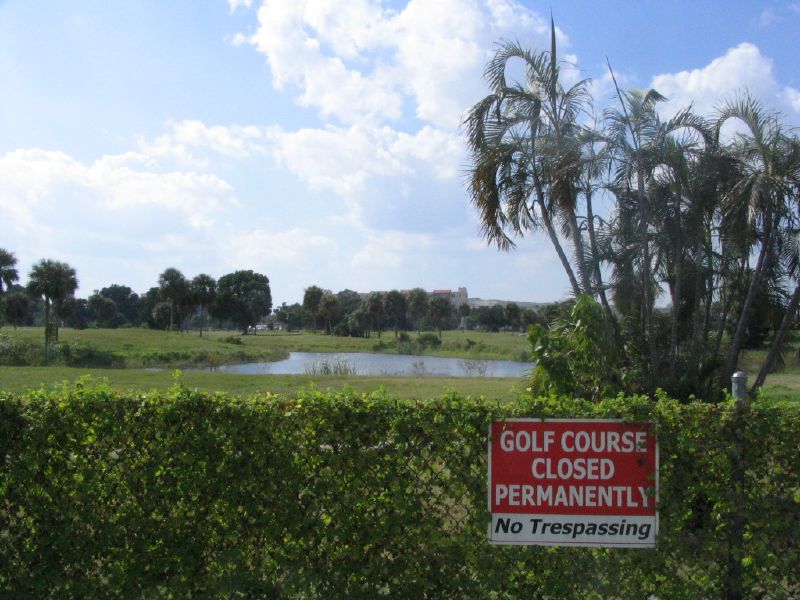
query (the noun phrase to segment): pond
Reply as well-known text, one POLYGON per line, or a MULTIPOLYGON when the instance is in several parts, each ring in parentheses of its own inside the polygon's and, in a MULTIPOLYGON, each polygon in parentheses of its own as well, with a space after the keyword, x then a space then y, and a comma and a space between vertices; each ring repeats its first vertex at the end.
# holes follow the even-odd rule
POLYGON ((533 364, 513 361, 453 358, 430 356, 354 353, 291 352, 289 358, 281 361, 250 363, 218 366, 206 369, 217 372, 248 374, 287 374, 342 375, 407 376, 413 377, 428 376, 463 377, 521 377, 530 373, 533 364))

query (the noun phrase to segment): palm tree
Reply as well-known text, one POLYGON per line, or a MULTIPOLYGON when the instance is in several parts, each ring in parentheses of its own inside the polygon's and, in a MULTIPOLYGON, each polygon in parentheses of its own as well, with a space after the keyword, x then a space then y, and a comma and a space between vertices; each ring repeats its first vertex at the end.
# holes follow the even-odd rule
POLYGON ((429 305, 430 317, 435 322, 439 339, 442 340, 442 333, 443 323, 452 316, 453 307, 449 299, 443 296, 436 296, 430 301, 429 305))
POLYGON ((65 263, 47 259, 43 259, 32 267, 29 277, 27 289, 31 296, 43 298, 45 303, 45 346, 51 337, 58 342, 58 329, 61 316, 61 310, 64 302, 73 295, 78 286, 78 282, 75 269, 65 263), (54 321, 50 319, 51 305, 54 312, 54 321))
POLYGON ((325 322, 325 330, 328 335, 332 335, 332 322, 338 318, 340 307, 338 298, 332 294, 325 294, 320 302, 318 312, 325 322))
POLYGON ((406 313, 407 309, 407 302, 406 297, 397 290, 391 290, 384 296, 384 311, 392 320, 395 338, 398 336, 400 324, 406 313))
POLYGON ((471 308, 468 303, 464 302, 458 306, 458 315, 462 323, 463 331, 466 332, 467 324, 467 318, 471 312, 471 308))
POLYGON ((17 260, 14 254, 4 249, 0 248, 0 295, 11 286, 14 282, 18 281, 19 277, 18 272, 16 268, 17 260))
POLYGON ((408 306, 409 316, 411 320, 417 326, 418 334, 419 336, 421 332, 419 326, 420 321, 428 312, 428 294, 421 288, 415 288, 410 291, 408 299, 408 306))
POLYGON ((483 236, 503 250, 514 247, 513 237, 521 237, 527 232, 544 228, 560 260, 575 295, 592 291, 588 258, 577 213, 579 180, 584 163, 581 153, 581 140, 578 116, 588 105, 587 81, 581 81, 566 90, 560 82, 555 40, 555 28, 551 21, 551 52, 533 53, 514 42, 502 45, 485 68, 484 76, 490 86, 490 94, 473 106, 468 113, 465 122, 472 164, 468 173, 472 203, 479 209, 483 236), (562 246, 557 229, 557 220, 572 243, 577 276, 562 246), (525 82, 507 81, 506 74, 511 62, 521 60, 525 74, 525 82))
POLYGON ((370 317, 374 327, 380 339, 382 327, 381 321, 385 313, 385 309, 384 294, 377 292, 373 292, 367 296, 365 304, 367 313, 370 317))
POLYGON ((192 296, 199 307, 200 313, 200 321, 199 334, 202 338, 203 326, 207 317, 207 308, 213 301, 216 296, 216 280, 212 277, 206 274, 199 274, 192 279, 190 287, 192 296))
POLYGON ((654 89, 623 92, 616 86, 620 107, 605 110, 605 130, 614 176, 611 186, 617 198, 615 245, 617 251, 612 253, 615 268, 614 279, 623 295, 630 301, 633 293, 639 297, 626 308, 636 307, 637 314, 624 313, 637 322, 645 351, 645 371, 652 376, 658 372, 659 351, 653 313, 661 282, 672 281, 673 307, 670 361, 674 372, 678 347, 676 321, 682 282, 681 271, 684 252, 681 222, 686 181, 687 157, 701 140, 708 141, 712 136, 705 121, 686 108, 664 123, 655 109, 665 98, 654 89), (659 179, 668 180, 667 193, 657 197, 659 179), (679 137, 680 133, 688 131, 693 133, 679 137), (670 230, 664 231, 664 224, 669 224, 670 230), (660 235, 662 245, 656 244, 660 235))
POLYGON ((305 290, 303 301, 303 308, 311 314, 313 321, 314 332, 317 330, 317 317, 319 312, 320 304, 323 298, 324 294, 323 290, 317 286, 313 285, 305 290))
POLYGON ((174 329, 176 315, 180 306, 187 297, 189 289, 189 285, 184 275, 178 269, 172 268, 168 268, 159 275, 159 287, 164 298, 169 302, 170 308, 170 315, 169 330, 174 329))
POLYGON ((722 106, 716 128, 717 137, 723 125, 732 120, 737 120, 745 126, 747 133, 737 135, 732 147, 740 167, 738 179, 725 199, 727 212, 746 222, 750 237, 743 246, 743 265, 756 252, 757 257, 745 298, 720 377, 725 384, 735 368, 741 348, 747 317, 758 290, 763 284, 768 273, 781 258, 781 248, 786 245, 786 235, 796 235, 796 229, 790 226, 797 218, 797 200, 800 183, 800 143, 797 138, 786 134, 780 125, 776 115, 767 112, 761 104, 749 96, 745 95, 722 106))

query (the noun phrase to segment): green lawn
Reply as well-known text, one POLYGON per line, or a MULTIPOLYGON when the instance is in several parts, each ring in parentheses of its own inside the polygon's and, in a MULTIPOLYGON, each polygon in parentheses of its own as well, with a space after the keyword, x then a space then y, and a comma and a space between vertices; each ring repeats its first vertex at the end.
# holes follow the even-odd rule
MULTIPOLYGON (((269 392, 280 395, 293 395, 301 388, 313 385, 322 390, 350 389, 360 393, 370 393, 382 389, 391 395, 406 399, 435 397, 450 392, 456 392, 463 396, 484 397, 489 400, 505 401, 514 399, 517 393, 527 386, 525 379, 505 378, 393 377, 387 376, 322 376, 300 375, 244 375, 195 371, 181 371, 179 381, 188 388, 209 392, 223 392, 241 396, 269 392)), ((14 393, 42 387, 51 388, 65 384, 72 385, 78 378, 88 375, 95 379, 105 379, 112 388, 120 391, 133 390, 165 390, 176 383, 175 372, 168 370, 152 371, 137 369, 86 369, 63 367, 0 367, 0 390, 14 393)))
MULTIPOLYGON (((215 364, 243 362, 249 358, 276 360, 286 357, 290 351, 338 352, 396 352, 394 335, 390 332, 383 333, 381 337, 361 338, 341 337, 310 333, 290 333, 272 332, 245 336, 229 331, 206 331, 201 338, 197 332, 179 333, 137 328, 75 330, 62 327, 59 332, 59 342, 86 345, 98 350, 115 352, 125 357, 127 366, 158 364, 189 365, 201 362, 215 364)), ((425 353, 452 357, 514 360, 527 359, 528 347, 527 337, 523 334, 450 331, 445 331, 441 347, 425 353)), ((5 326, 0 331, 3 335, 39 342, 43 337, 43 329, 35 327, 14 329, 5 326)), ((417 333, 410 333, 412 341, 417 333)))
MULTIPOLYGON (((61 328, 60 341, 73 345, 82 345, 123 356, 128 369, 97 369, 58 367, 0 367, 0 390, 15 391, 70 382, 85 374, 108 379, 114 389, 164 389, 173 384, 170 368, 203 364, 220 364, 246 362, 254 360, 279 360, 292 351, 339 352, 396 352, 394 335, 390 331, 371 338, 347 338, 308 333, 287 333, 273 332, 244 336, 228 331, 222 331, 180 333, 135 328, 77 330, 61 328), (166 364, 169 370, 153 372, 134 367, 166 364)), ((184 371, 182 377, 185 385, 207 391, 223 391, 235 394, 248 394, 268 391, 289 395, 299 388, 314 383, 321 389, 339 389, 346 387, 361 392, 372 392, 382 387, 388 392, 402 398, 435 396, 447 391, 502 400, 509 399, 527 386, 524 380, 484 378, 424 378, 302 375, 245 375, 184 371)), ((506 332, 500 333, 445 331, 441 347, 425 353, 451 357, 519 360, 527 357, 529 346, 526 335, 506 332)), ((762 395, 769 400, 800 402, 800 360, 794 352, 788 359, 784 371, 769 376, 762 395)), ((4 328, 0 332, 3 336, 38 341, 44 336, 41 328, 4 328)), ((751 350, 744 355, 742 363, 752 384, 764 352, 751 350)), ((410 332, 411 340, 417 333, 410 332)))

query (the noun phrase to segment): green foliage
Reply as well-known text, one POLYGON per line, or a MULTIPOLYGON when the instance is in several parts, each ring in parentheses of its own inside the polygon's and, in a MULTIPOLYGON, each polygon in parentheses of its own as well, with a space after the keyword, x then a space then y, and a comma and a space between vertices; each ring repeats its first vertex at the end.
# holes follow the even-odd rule
POLYGON ((221 320, 228 320, 237 325, 245 333, 252 327, 256 326, 260 319, 269 314, 272 304, 269 280, 265 275, 249 270, 240 270, 221 277, 217 283, 217 294, 215 303, 211 308, 211 315, 221 320))
POLYGON ((428 348, 433 349, 440 347, 442 345, 442 341, 440 337, 435 334, 431 333, 423 333, 418 336, 416 340, 417 343, 421 348, 426 349, 428 348))
POLYGON ((531 383, 533 395, 567 395, 596 400, 621 391, 624 377, 614 341, 613 330, 600 305, 588 296, 579 296, 568 319, 558 320, 548 329, 536 324, 530 326, 529 335, 535 367, 531 383))
POLYGON ((683 405, 664 397, 615 397, 592 402, 553 396, 503 405, 451 395, 423 402, 402 403, 384 394, 324 393, 310 388, 284 400, 268 393, 244 399, 189 391, 178 379, 168 393, 118 393, 84 379, 57 392, 36 391, 20 397, 0 392, 0 596, 12 598, 58 597, 369 598, 658 598, 685 599, 720 597, 726 582, 732 508, 737 507, 746 534, 738 551, 743 570, 743 597, 792 598, 800 585, 797 492, 800 488, 796 444, 800 436, 800 415, 797 410, 694 403, 683 405), (616 418, 653 422, 660 447, 660 531, 656 551, 635 551, 576 548, 521 549, 486 545, 486 472, 488 424, 495 418, 616 418), (746 494, 738 496, 729 482, 738 436, 742 436, 746 494))

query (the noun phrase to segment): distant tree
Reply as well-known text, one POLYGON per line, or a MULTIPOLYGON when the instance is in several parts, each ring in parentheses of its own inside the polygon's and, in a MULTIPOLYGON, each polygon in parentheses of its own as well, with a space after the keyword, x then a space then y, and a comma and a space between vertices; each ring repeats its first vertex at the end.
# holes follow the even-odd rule
POLYGON ((324 294, 322 289, 317 286, 313 285, 305 290, 303 300, 303 307, 312 315, 314 326, 315 332, 317 328, 317 317, 319 313, 319 308, 324 294))
POLYGON ((318 313, 324 321, 326 334, 330 335, 332 331, 332 322, 338 318, 339 314, 339 302, 336 296, 332 294, 325 294, 319 304, 318 313))
POLYGON ((370 318, 373 328, 377 331, 379 339, 381 336, 382 322, 385 312, 384 294, 377 292, 371 292, 366 300, 366 311, 370 318))
POLYGON ((14 282, 18 281, 19 277, 18 272, 16 268, 17 260, 14 254, 4 249, 0 248, 0 295, 11 286, 14 282))
POLYGON ((278 322, 282 323, 287 331, 299 330, 303 328, 304 320, 309 317, 307 312, 300 303, 296 303, 289 305, 283 302, 275 312, 278 322))
POLYGON ((413 324, 417 327, 418 335, 421 334, 419 324, 421 319, 428 314, 428 307, 429 301, 427 292, 421 288, 415 288, 410 291, 408 299, 408 308, 409 316, 413 324))
POLYGON ((215 279, 209 275, 205 274, 199 274, 192 279, 190 287, 192 296, 194 301, 199 308, 199 331, 200 337, 202 337, 203 327, 207 320, 208 307, 212 304, 216 296, 217 290, 217 283, 215 279))
POLYGON ((160 301, 153 306, 149 320, 152 325, 151 326, 156 329, 165 330, 170 327, 170 319, 172 312, 170 302, 160 301))
POLYGON ((467 323, 467 319, 471 312, 471 307, 466 303, 461 303, 458 308, 458 315, 462 322, 464 331, 466 331, 467 323))
POLYGON ((442 329, 447 320, 451 317, 453 308, 448 298, 441 296, 435 296, 430 300, 429 307, 429 314, 436 327, 440 341, 442 337, 442 329))
POLYGON ((337 292, 336 297, 339 303, 340 314, 343 318, 351 313, 361 307, 363 301, 359 293, 348 289, 337 292))
POLYGON ((87 328, 91 320, 88 302, 87 299, 70 297, 64 302, 64 324, 70 327, 81 330, 87 328))
POLYGON ((173 268, 169 268, 160 274, 158 282, 162 297, 170 304, 170 311, 169 330, 174 329, 176 318, 180 304, 184 301, 189 291, 189 285, 184 275, 177 269, 173 268))
MULTIPOLYGON (((149 327, 155 329, 160 329, 153 318, 153 312, 156 305, 162 301, 161 291, 159 287, 151 287, 146 293, 139 297, 137 304, 137 315, 140 323, 144 323, 149 327)), ((168 327, 168 319, 167 324, 168 327)))
POLYGON ((350 336, 365 337, 369 329, 370 317, 369 315, 362 306, 348 315, 345 322, 350 336))
POLYGON ((520 323, 526 330, 532 325, 537 324, 541 325, 546 326, 546 323, 539 313, 535 310, 527 308, 521 310, 520 319, 520 323))
POLYGON ((138 310, 139 296, 128 286, 116 284, 112 284, 99 290, 99 295, 114 301, 117 311, 117 316, 113 325, 117 326, 127 324, 135 326, 141 323, 138 310))
POLYGON ((66 300, 73 295, 78 286, 76 271, 66 263, 45 259, 43 259, 34 265, 29 275, 27 289, 30 296, 44 299, 45 315, 45 346, 52 339, 58 342, 58 330, 63 305, 66 300), (54 319, 51 323, 51 307, 54 313, 54 319))
POLYGON ((3 294, 3 306, 5 321, 12 325, 15 329, 23 324, 28 317, 30 312, 30 301, 27 295, 23 292, 17 290, 13 290, 3 294))
POLYGON ((261 318, 268 315, 271 311, 272 303, 269 280, 265 275, 249 270, 241 270, 223 276, 218 280, 216 301, 211 308, 211 314, 216 318, 230 321, 242 329, 243 334, 247 334, 249 328, 256 326, 261 318))
POLYGON ((480 328, 484 330, 494 332, 498 331, 508 323, 503 306, 497 304, 492 306, 484 306, 480 307, 474 311, 476 321, 480 328))
POLYGON ((504 311, 507 322, 509 326, 515 330, 519 328, 521 312, 520 306, 513 302, 510 302, 505 305, 504 311))
POLYGON ((88 307, 90 318, 96 322, 99 326, 108 327, 114 320, 117 315, 117 305, 112 299, 97 293, 88 298, 88 307))
POLYGON ((407 311, 407 299, 397 290, 391 290, 384 296, 384 310, 386 315, 392 320, 395 338, 398 337, 400 325, 404 318, 407 311))

